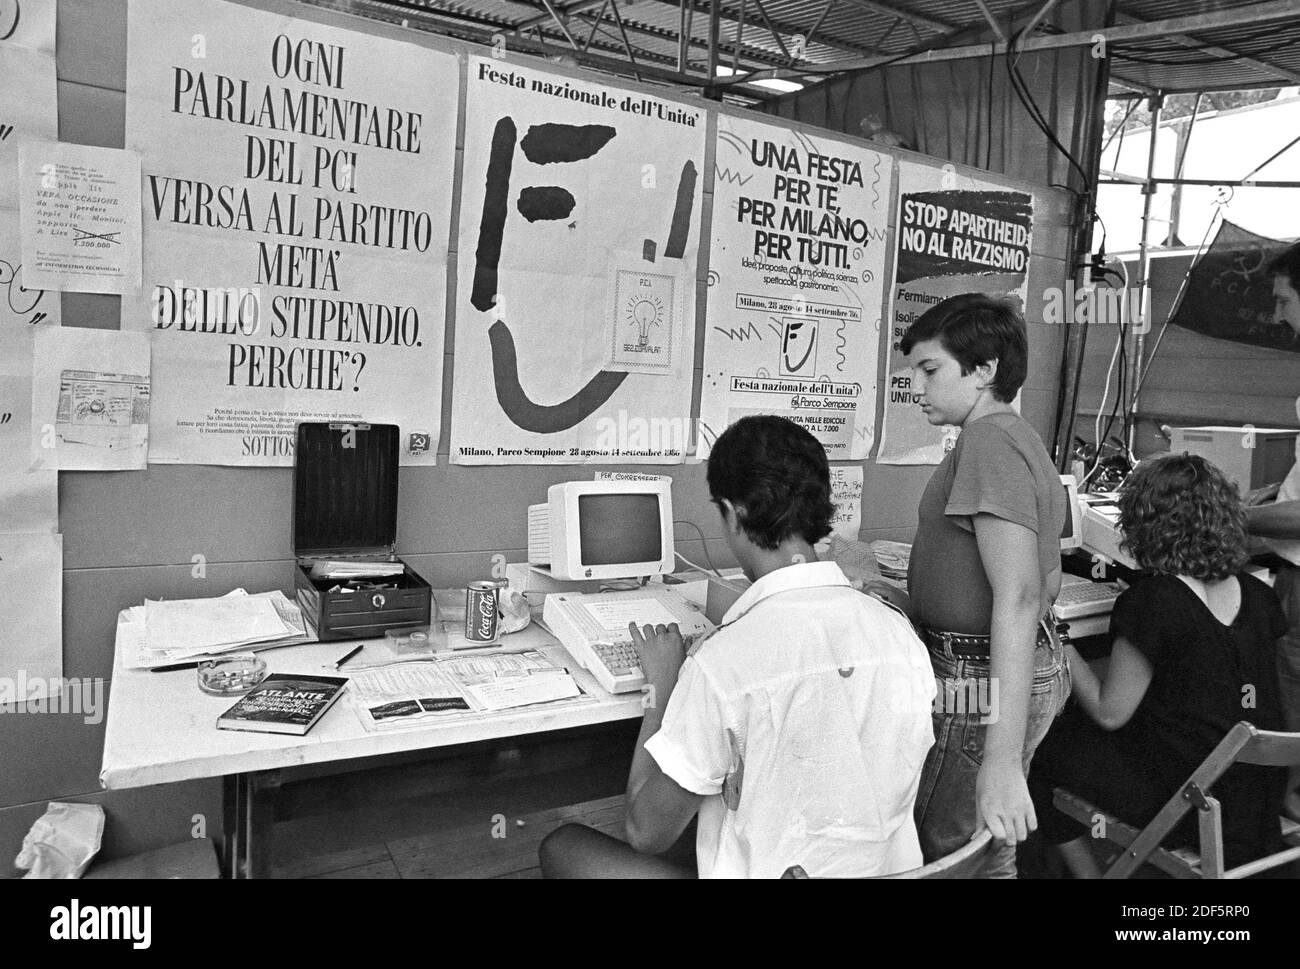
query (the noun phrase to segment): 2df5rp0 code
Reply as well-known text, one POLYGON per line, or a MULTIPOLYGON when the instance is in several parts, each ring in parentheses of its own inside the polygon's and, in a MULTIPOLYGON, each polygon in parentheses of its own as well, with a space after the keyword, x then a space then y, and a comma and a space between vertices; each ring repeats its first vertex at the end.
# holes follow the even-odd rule
POLYGON ((1209 905, 1202 904, 1191 906, 1190 917, 1197 918, 1224 917, 1248 917, 1250 910, 1248 905, 1227 905, 1219 904, 1209 905))

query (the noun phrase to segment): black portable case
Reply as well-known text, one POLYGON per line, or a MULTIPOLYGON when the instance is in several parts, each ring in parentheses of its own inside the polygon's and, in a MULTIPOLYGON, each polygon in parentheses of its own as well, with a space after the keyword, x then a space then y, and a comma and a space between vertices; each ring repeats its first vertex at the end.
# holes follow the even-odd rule
POLYGON ((399 428, 394 424, 300 423, 297 428, 294 481, 295 598, 321 640, 377 638, 390 629, 429 625, 433 590, 426 581, 405 562, 403 574, 372 580, 379 585, 395 584, 396 588, 343 592, 344 579, 313 579, 309 572, 315 560, 402 562, 395 554, 398 489, 399 428))

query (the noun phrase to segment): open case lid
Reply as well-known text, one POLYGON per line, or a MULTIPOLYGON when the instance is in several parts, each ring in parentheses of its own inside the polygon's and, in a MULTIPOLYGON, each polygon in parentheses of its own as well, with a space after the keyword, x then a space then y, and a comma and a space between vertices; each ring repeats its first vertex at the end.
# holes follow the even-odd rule
POLYGON ((397 519, 399 427, 389 424, 337 423, 300 423, 297 427, 294 476, 294 551, 298 558, 320 558, 341 556, 391 556, 395 548, 397 519))

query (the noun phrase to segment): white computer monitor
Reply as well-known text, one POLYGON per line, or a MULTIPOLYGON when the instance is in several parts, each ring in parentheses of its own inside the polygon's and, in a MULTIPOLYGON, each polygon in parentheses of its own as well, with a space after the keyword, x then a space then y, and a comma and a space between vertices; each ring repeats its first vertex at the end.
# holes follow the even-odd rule
POLYGON ((529 506, 529 564, 547 571, 554 578, 570 581, 631 578, 673 572, 675 557, 672 527, 671 481, 665 480, 649 481, 573 481, 550 486, 546 503, 529 506))
POLYGON ((1060 481, 1065 490, 1067 501, 1067 517, 1060 538, 1060 549, 1064 551, 1081 547, 1083 543, 1083 535, 1082 512, 1079 499, 1077 479, 1072 475, 1060 475, 1060 481))

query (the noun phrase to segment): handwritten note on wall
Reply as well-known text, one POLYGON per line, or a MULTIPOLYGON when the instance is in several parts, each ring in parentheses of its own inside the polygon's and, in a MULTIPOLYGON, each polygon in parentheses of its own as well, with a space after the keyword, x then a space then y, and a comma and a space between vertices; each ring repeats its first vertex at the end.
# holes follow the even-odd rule
POLYGON ((857 540, 861 526, 861 519, 863 483, 863 468, 859 466, 830 467, 830 476, 832 501, 836 506, 836 512, 832 520, 833 531, 845 539, 857 540))

